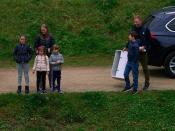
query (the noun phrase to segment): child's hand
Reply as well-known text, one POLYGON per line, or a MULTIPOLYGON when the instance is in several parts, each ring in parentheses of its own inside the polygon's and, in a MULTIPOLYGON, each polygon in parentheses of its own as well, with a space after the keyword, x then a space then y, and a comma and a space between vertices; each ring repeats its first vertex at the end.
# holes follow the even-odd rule
POLYGON ((123 48, 122 52, 123 51, 127 51, 127 48, 123 48))
POLYGON ((59 64, 60 63, 59 59, 56 63, 59 64))
POLYGON ((50 53, 50 48, 48 48, 48 53, 50 53))

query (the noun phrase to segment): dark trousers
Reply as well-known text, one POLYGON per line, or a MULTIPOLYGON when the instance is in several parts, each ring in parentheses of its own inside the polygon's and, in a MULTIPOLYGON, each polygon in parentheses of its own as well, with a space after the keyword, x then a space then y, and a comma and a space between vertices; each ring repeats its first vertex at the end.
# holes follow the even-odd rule
POLYGON ((145 79, 145 83, 148 84, 150 80, 150 75, 148 67, 148 58, 147 53, 144 53, 140 54, 139 62, 141 63, 141 64, 144 75, 145 79))
POLYGON ((46 71, 37 71, 37 91, 41 90, 40 89, 40 85, 42 85, 42 90, 45 90, 46 88, 46 71))
POLYGON ((51 89, 51 71, 49 71, 48 78, 49 82, 49 86, 51 89))
POLYGON ((130 88, 130 87, 129 73, 132 71, 133 76, 133 80, 134 84, 133 87, 134 85, 134 90, 137 91, 138 87, 138 74, 139 74, 138 70, 139 64, 138 63, 128 62, 127 61, 127 66, 126 64, 124 75, 126 84, 125 88, 130 88))
POLYGON ((58 89, 56 90, 60 91, 60 87, 61 75, 61 71, 52 71, 52 88, 53 90, 58 89), (57 87, 55 83, 57 82, 57 87))

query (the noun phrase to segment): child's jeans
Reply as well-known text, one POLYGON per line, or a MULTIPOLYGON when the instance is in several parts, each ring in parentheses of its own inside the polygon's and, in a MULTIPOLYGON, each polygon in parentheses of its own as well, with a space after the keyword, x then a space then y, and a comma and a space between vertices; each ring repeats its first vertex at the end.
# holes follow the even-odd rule
POLYGON ((18 74, 18 86, 21 86, 22 84, 22 75, 23 71, 24 73, 25 82, 26 86, 29 86, 29 73, 28 75, 29 69, 29 64, 28 63, 24 63, 24 64, 19 63, 17 64, 18 74))
POLYGON ((40 85, 42 85, 42 89, 43 91, 46 90, 46 71, 37 71, 36 76, 37 74, 37 91, 40 91, 40 85))
POLYGON ((60 91, 60 87, 61 75, 61 71, 52 71, 52 82, 51 80, 52 85, 51 85, 53 92, 56 88, 59 92, 60 91), (56 87, 55 82, 57 82, 57 86, 56 87))
POLYGON ((130 84, 129 75, 130 71, 132 71, 133 79, 133 80, 134 84, 133 82, 134 91, 137 91, 138 85, 138 72, 139 74, 138 70, 139 64, 137 63, 131 62, 127 62, 127 63, 124 74, 126 84, 125 88, 129 89, 130 88, 130 84))

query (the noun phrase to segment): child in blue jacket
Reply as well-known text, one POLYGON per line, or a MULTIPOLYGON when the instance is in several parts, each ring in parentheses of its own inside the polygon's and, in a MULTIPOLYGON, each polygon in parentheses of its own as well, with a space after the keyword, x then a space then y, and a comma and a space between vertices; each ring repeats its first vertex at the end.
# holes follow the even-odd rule
POLYGON ((134 83, 133 86, 132 94, 134 94, 138 93, 137 88, 138 90, 138 78, 139 70, 138 72, 139 62, 139 41, 135 39, 137 39, 137 33, 135 32, 131 32, 129 36, 128 52, 128 60, 127 64, 125 68, 124 76, 126 84, 124 90, 122 91, 130 91, 132 89, 130 85, 129 74, 132 70, 133 80, 134 83))
POLYGON ((50 57, 50 61, 51 77, 51 90, 54 92, 56 90, 60 93, 61 93, 60 84, 61 78, 61 74, 62 64, 64 63, 64 59, 62 54, 60 53, 60 49, 58 45, 53 45, 53 49, 52 53, 50 57), (57 82, 57 87, 55 83, 55 82, 57 82))
POLYGON ((17 93, 20 94, 21 94, 22 86, 22 74, 24 71, 25 85, 25 93, 28 94, 29 92, 29 73, 28 75, 29 69, 29 64, 28 64, 32 57, 32 48, 28 45, 26 43, 26 37, 23 35, 22 34, 19 38, 19 44, 17 44, 14 50, 13 55, 15 60, 17 64, 18 74, 18 86, 17 93))

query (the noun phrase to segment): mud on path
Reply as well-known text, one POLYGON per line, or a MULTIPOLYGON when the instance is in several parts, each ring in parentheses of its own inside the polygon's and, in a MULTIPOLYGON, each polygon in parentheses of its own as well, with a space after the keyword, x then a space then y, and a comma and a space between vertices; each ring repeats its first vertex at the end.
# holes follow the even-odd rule
MULTIPOLYGON (((96 91, 120 91, 123 89, 124 85, 124 81, 118 80, 111 78, 111 73, 110 75, 111 67, 65 67, 62 72, 62 84, 61 84, 63 92, 75 92, 96 91)), ((175 80, 169 78, 164 74, 164 70, 161 68, 149 67, 151 76, 151 83, 150 90, 175 90, 175 80)), ((0 93, 12 92, 16 92, 17 86, 17 71, 14 67, 14 69, 0 69, 0 93)), ((35 91, 36 89, 35 85, 36 83, 36 78, 34 74, 33 75, 31 70, 30 73, 30 87, 31 91, 35 91)), ((142 71, 140 71, 139 78, 139 88, 141 87, 144 79, 143 80, 143 75, 142 71)), ((47 89, 49 89, 48 86, 48 80, 47 83, 47 89)), ((23 80, 24 82, 24 77, 23 80)))

